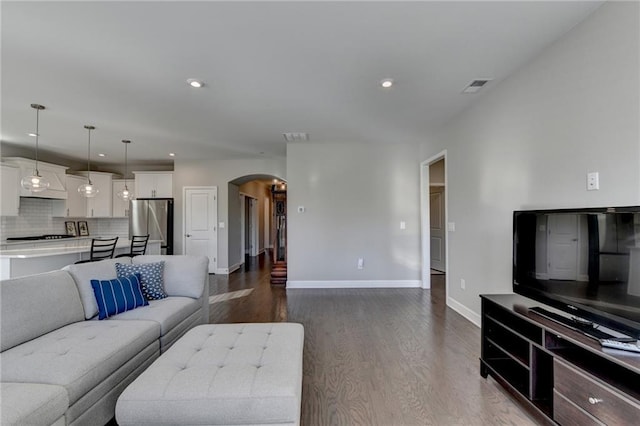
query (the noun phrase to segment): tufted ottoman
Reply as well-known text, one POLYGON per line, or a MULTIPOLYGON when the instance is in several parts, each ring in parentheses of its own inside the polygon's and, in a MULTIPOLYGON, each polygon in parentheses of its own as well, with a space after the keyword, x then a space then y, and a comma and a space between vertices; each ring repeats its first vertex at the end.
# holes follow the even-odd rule
POLYGON ((292 323, 262 323, 258 324, 233 324, 201 325, 190 330, 133 382, 119 397, 116 407, 116 420, 120 426, 135 425, 298 425, 300 420, 302 373, 303 325, 292 323))

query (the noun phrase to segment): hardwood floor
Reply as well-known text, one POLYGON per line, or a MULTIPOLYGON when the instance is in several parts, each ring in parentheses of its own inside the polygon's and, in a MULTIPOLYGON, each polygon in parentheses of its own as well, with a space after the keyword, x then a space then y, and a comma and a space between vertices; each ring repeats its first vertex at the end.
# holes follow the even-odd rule
POLYGON ((304 324, 305 330, 302 424, 307 426, 324 425, 531 425, 535 423, 494 380, 481 378, 479 373, 480 333, 478 328, 444 304, 444 275, 432 275, 432 290, 410 289, 373 289, 287 290, 269 285, 269 259, 264 254, 229 276, 210 276, 210 295, 254 288, 248 296, 211 304, 211 323, 289 321, 304 324))

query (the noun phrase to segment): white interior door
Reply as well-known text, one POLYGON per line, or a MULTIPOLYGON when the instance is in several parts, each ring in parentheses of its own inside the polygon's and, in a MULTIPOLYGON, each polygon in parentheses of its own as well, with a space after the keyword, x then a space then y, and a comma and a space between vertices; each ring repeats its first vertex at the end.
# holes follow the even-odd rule
POLYGON ((446 254, 445 245, 446 243, 445 234, 444 191, 444 187, 431 187, 430 192, 430 240, 431 269, 445 272, 446 259, 445 258, 446 254))
POLYGON ((206 255, 209 259, 209 273, 215 273, 217 269, 217 187, 184 187, 184 193, 185 207, 184 240, 185 254, 192 255, 206 255))
POLYGON ((578 216, 574 214, 555 214, 549 216, 547 225, 548 239, 547 262, 548 260, 548 273, 549 279, 566 280, 577 280, 578 248, 578 216))

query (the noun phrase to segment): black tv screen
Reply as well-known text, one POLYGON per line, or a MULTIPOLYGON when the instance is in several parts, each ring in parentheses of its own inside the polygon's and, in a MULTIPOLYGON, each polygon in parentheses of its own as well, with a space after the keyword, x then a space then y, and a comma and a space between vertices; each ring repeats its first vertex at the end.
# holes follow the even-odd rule
POLYGON ((515 211, 513 219, 513 288, 515 292, 630 336, 640 339, 640 206, 630 207, 549 210, 515 211))

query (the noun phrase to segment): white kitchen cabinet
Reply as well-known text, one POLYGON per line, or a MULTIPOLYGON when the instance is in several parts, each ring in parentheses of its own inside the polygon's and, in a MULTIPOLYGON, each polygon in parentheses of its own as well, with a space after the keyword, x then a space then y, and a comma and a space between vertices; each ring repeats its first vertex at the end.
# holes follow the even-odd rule
POLYGON ((64 211, 59 215, 66 217, 86 217, 87 213, 87 199, 82 196, 78 191, 78 187, 86 182, 86 178, 82 176, 67 175, 66 178, 67 193, 68 193, 66 202, 64 205, 64 211))
MULTIPOLYGON (((128 217, 130 210, 130 201, 124 201, 116 195, 124 189, 125 183, 125 179, 113 179, 113 189, 112 194, 113 204, 113 208, 112 217, 128 217)), ((127 180, 126 183, 129 191, 135 195, 135 183, 131 180, 127 180)))
POLYGON ((4 164, 0 164, 0 179, 2 199, 0 203, 0 216, 17 216, 19 212, 19 199, 20 177, 20 168, 4 164))
POLYGON ((151 172, 145 171, 143 172, 133 172, 135 176, 136 198, 173 198, 173 172, 151 172))
MULTIPOLYGON (((112 197, 113 189, 112 183, 113 173, 97 172, 91 171, 91 180, 93 184, 98 190, 98 194, 92 198, 86 198, 86 217, 112 217, 112 207, 113 201, 112 197)), ((77 172, 83 176, 87 176, 87 172, 77 172)))

